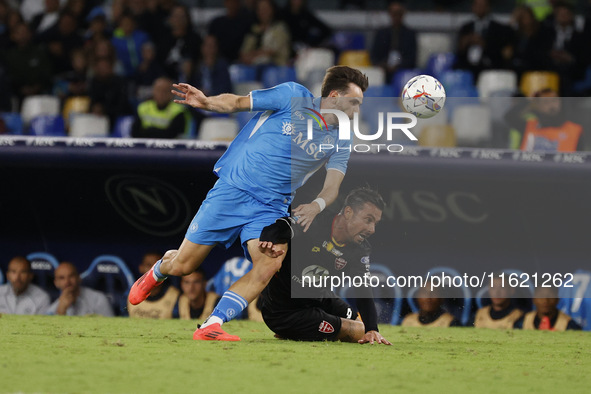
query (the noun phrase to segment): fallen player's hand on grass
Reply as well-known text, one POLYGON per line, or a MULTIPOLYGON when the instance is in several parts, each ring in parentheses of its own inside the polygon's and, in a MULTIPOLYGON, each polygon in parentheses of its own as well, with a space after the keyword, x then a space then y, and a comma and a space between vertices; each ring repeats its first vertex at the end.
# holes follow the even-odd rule
POLYGON ((382 336, 379 332, 375 331, 369 331, 358 341, 360 344, 369 343, 373 345, 375 341, 379 344, 391 345, 391 343, 382 336))

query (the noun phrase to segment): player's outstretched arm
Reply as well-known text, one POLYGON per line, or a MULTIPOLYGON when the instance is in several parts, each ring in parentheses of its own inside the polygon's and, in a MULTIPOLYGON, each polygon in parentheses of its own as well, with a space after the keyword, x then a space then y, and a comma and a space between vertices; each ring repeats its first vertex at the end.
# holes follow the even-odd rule
POLYGON ((250 96, 240 96, 228 93, 215 96, 208 97, 200 90, 186 83, 181 83, 179 84, 173 84, 173 88, 172 93, 179 98, 174 100, 175 103, 186 104, 196 108, 219 113, 230 113, 250 110, 250 96))
POLYGON ((358 340, 358 343, 362 344, 367 343, 369 343, 373 345, 375 343, 379 344, 392 345, 389 341, 384 338, 379 332, 375 331, 369 331, 364 334, 362 338, 358 340))
POLYGON ((323 188, 316 199, 310 203, 300 205, 293 210, 293 215, 298 218, 297 223, 304 227, 304 232, 306 232, 316 216, 327 206, 331 204, 336 200, 344 175, 342 172, 332 169, 328 169, 327 172, 323 188))

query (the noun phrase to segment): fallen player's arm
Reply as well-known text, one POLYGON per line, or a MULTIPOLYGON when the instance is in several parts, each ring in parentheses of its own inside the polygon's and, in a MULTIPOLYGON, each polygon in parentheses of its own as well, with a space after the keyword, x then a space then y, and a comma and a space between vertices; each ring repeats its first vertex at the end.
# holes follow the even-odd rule
POLYGON ((172 85, 177 90, 172 90, 173 94, 179 98, 173 101, 179 104, 186 104, 196 108, 219 113, 230 113, 244 111, 249 111, 251 108, 251 103, 250 96, 240 96, 228 93, 222 94, 215 96, 208 97, 200 90, 186 83, 172 85))
POLYGON ((315 200, 308 204, 302 204, 293 210, 293 215, 298 218, 297 223, 304 227, 304 232, 306 232, 316 216, 327 206, 333 203, 338 196, 340 186, 344 178, 344 174, 340 171, 333 169, 328 169, 327 172, 323 188, 315 200))
POLYGON ((361 344, 368 343, 372 344, 376 343, 390 345, 392 344, 382 336, 378 331, 377 316, 377 312, 373 298, 356 298, 356 304, 365 326, 365 333, 362 338, 357 341, 361 344))

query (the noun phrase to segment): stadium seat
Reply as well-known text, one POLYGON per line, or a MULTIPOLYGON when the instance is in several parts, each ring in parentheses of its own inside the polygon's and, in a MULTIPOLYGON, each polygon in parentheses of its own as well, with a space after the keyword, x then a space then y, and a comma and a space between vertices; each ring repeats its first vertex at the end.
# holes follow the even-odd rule
POLYGON ((313 86, 308 79, 308 75, 312 73, 313 70, 321 70, 323 76, 326 70, 326 69, 334 65, 335 61, 334 53, 331 50, 323 48, 309 48, 298 51, 294 65, 296 70, 297 80, 307 86, 313 86))
POLYGON ((391 85, 393 87, 394 95, 398 97, 401 93, 403 88, 410 79, 418 75, 422 75, 422 70, 418 69, 400 69, 393 75, 391 85))
POLYGON ((439 53, 432 53, 429 57, 426 64, 425 69, 425 73, 433 76, 439 79, 442 73, 447 71, 451 71, 454 65, 455 61, 455 54, 452 52, 441 52, 439 53))
POLYGON ((233 64, 229 66, 229 71, 230 77, 232 84, 235 84, 244 82, 255 81, 257 78, 256 67, 247 65, 239 64, 233 64))
POLYGON ((65 126, 64 121, 61 115, 41 115, 32 119, 30 126, 30 134, 37 136, 66 136, 65 126))
POLYGON ((585 95, 585 93, 591 91, 591 66, 587 66, 585 73, 585 76, 580 80, 575 82, 573 86, 573 91, 576 95, 581 96, 585 95))
POLYGON ((366 42, 364 33, 347 31, 338 31, 334 33, 332 39, 332 43, 335 48, 340 52, 348 50, 362 50, 366 48, 366 42))
POLYGON ((5 281, 4 275, 1 269, 0 270, 0 285, 3 284, 4 284, 4 279, 5 281))
POLYGON ((452 37, 450 35, 442 33, 436 33, 425 32, 417 34, 417 66, 421 68, 425 68, 431 55, 435 53, 448 52, 453 51, 452 37))
POLYGON ((4 122, 6 127, 7 134, 12 135, 19 135, 23 134, 23 119, 19 113, 6 112, 2 112, 0 116, 4 122))
POLYGON ((28 125, 32 120, 34 118, 41 115, 59 115, 60 103, 59 98, 47 95, 37 95, 33 96, 25 97, 22 104, 21 113, 22 118, 25 125, 28 125))
POLYGON ((296 81, 296 73, 294 68, 289 66, 268 66, 263 69, 261 80, 264 88, 269 88, 285 82, 296 81))
POLYGON ((102 255, 95 258, 87 269, 80 275, 83 285, 105 293, 112 305, 116 315, 125 315, 125 310, 127 303, 127 296, 129 291, 135 280, 129 269, 123 260, 117 256, 109 255, 102 255))
POLYGON ((532 97, 541 90, 549 88, 559 92, 560 82, 559 76, 556 72, 538 71, 524 73, 521 78, 520 87, 521 92, 527 97, 532 97))
POLYGON ((517 88, 517 75, 514 71, 508 70, 484 70, 479 75, 477 83, 477 87, 480 97, 485 100, 491 96, 492 92, 499 91, 509 91, 514 92, 517 88))
POLYGON ((506 113, 514 106, 514 102, 513 96, 516 90, 496 90, 491 92, 485 104, 490 108, 491 115, 491 119, 495 122, 499 122, 504 123, 506 113))
POLYGON ((384 86, 386 82, 386 78, 384 70, 381 67, 372 66, 368 67, 358 67, 358 69, 368 77, 369 86, 374 87, 379 87, 384 86))
POLYGON ((344 65, 352 67, 366 67, 371 66, 370 56, 368 50, 348 50, 341 53, 338 61, 338 65, 344 65))
POLYGON ((573 287, 564 287, 564 284, 559 290, 559 296, 560 300, 558 308, 573 318, 576 322, 582 326, 583 330, 591 331, 591 272, 584 270, 576 270, 573 275, 573 280, 569 284, 573 287))
MULTIPOLYGON (((392 98, 391 96, 386 99, 378 99, 366 98, 362 107, 362 118, 367 124, 368 129, 366 130, 360 129, 365 134, 374 134, 378 131, 380 119, 379 113, 383 111, 382 121, 383 131, 380 139, 372 142, 375 143, 386 143, 386 113, 391 112, 400 112, 402 111, 399 106, 399 99, 396 97, 392 98)), ((406 143, 410 142, 401 132, 398 135, 396 131, 393 134, 393 141, 390 143, 395 143, 402 142, 406 143)), ((358 143, 369 143, 366 141, 361 141, 358 143)))
MULTIPOLYGON (((448 297, 445 297, 444 308, 458 319, 462 325, 466 325, 470 320, 472 300, 471 294, 468 286, 463 287, 455 288, 460 291, 462 296, 459 303, 452 301, 455 300, 448 297)), ((447 267, 436 267, 429 270, 429 276, 432 276, 444 274, 453 277, 461 277, 460 273, 455 269, 447 267)), ((414 296, 419 288, 415 287, 410 290, 407 295, 407 301, 413 313, 418 313, 419 310, 414 296)))
POLYGON ((127 116, 121 116, 117 118, 113 132, 111 137, 122 138, 131 138, 131 133, 134 120, 134 115, 129 115, 127 116))
POLYGON ((88 113, 90 106, 90 97, 86 96, 75 96, 67 98, 64 103, 64 107, 62 111, 62 115, 67 125, 69 125, 71 121, 71 117, 73 114, 84 113, 88 113))
POLYGON ((31 268, 34 274, 33 283, 39 286, 49 293, 52 300, 56 299, 59 295, 59 291, 54 284, 54 272, 59 264, 59 262, 56 257, 49 253, 45 252, 34 252, 29 254, 25 257, 31 262, 31 268))
POLYGON ((428 147, 456 147, 456 139, 455 132, 452 126, 448 125, 443 125, 433 124, 424 126, 420 131, 418 137, 418 145, 428 147))
POLYGON ((443 85, 446 91, 446 94, 449 95, 461 90, 474 88, 474 84, 473 75, 470 71, 464 70, 449 70, 445 71, 440 75, 439 80, 443 85))
POLYGON ((236 136, 239 130, 239 126, 237 120, 229 118, 206 118, 201 123, 198 139, 202 141, 232 141, 236 136))
POLYGON ((238 83, 233 85, 234 93, 234 94, 242 96, 244 96, 248 95, 251 91, 256 90, 262 89, 263 87, 262 83, 257 81, 250 81, 248 82, 244 82, 238 83))
POLYGON ((477 104, 472 104, 468 105, 462 105, 455 108, 452 115, 452 125, 456 133, 457 145, 462 147, 469 146, 478 146, 491 140, 492 136, 491 118, 490 109, 485 106, 477 104))
POLYGON ((100 115, 78 113, 78 114, 73 115, 70 121, 70 128, 69 135, 72 137, 107 137, 109 133, 109 117, 100 115))

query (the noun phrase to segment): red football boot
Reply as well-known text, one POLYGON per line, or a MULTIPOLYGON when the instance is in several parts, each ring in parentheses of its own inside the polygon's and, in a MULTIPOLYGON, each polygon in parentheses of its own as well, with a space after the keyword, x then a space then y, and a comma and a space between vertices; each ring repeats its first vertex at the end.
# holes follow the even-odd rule
POLYGON ((194 340, 202 340, 233 341, 242 341, 238 336, 228 334, 223 329, 222 331, 220 323, 215 323, 203 328, 199 328, 194 332, 193 337, 194 340))
POLYGON ((133 305, 137 305, 144 301, 149 295, 152 290, 156 287, 162 284, 163 281, 157 281, 154 279, 153 270, 154 266, 150 270, 143 275, 135 282, 130 290, 128 298, 129 302, 133 305))

